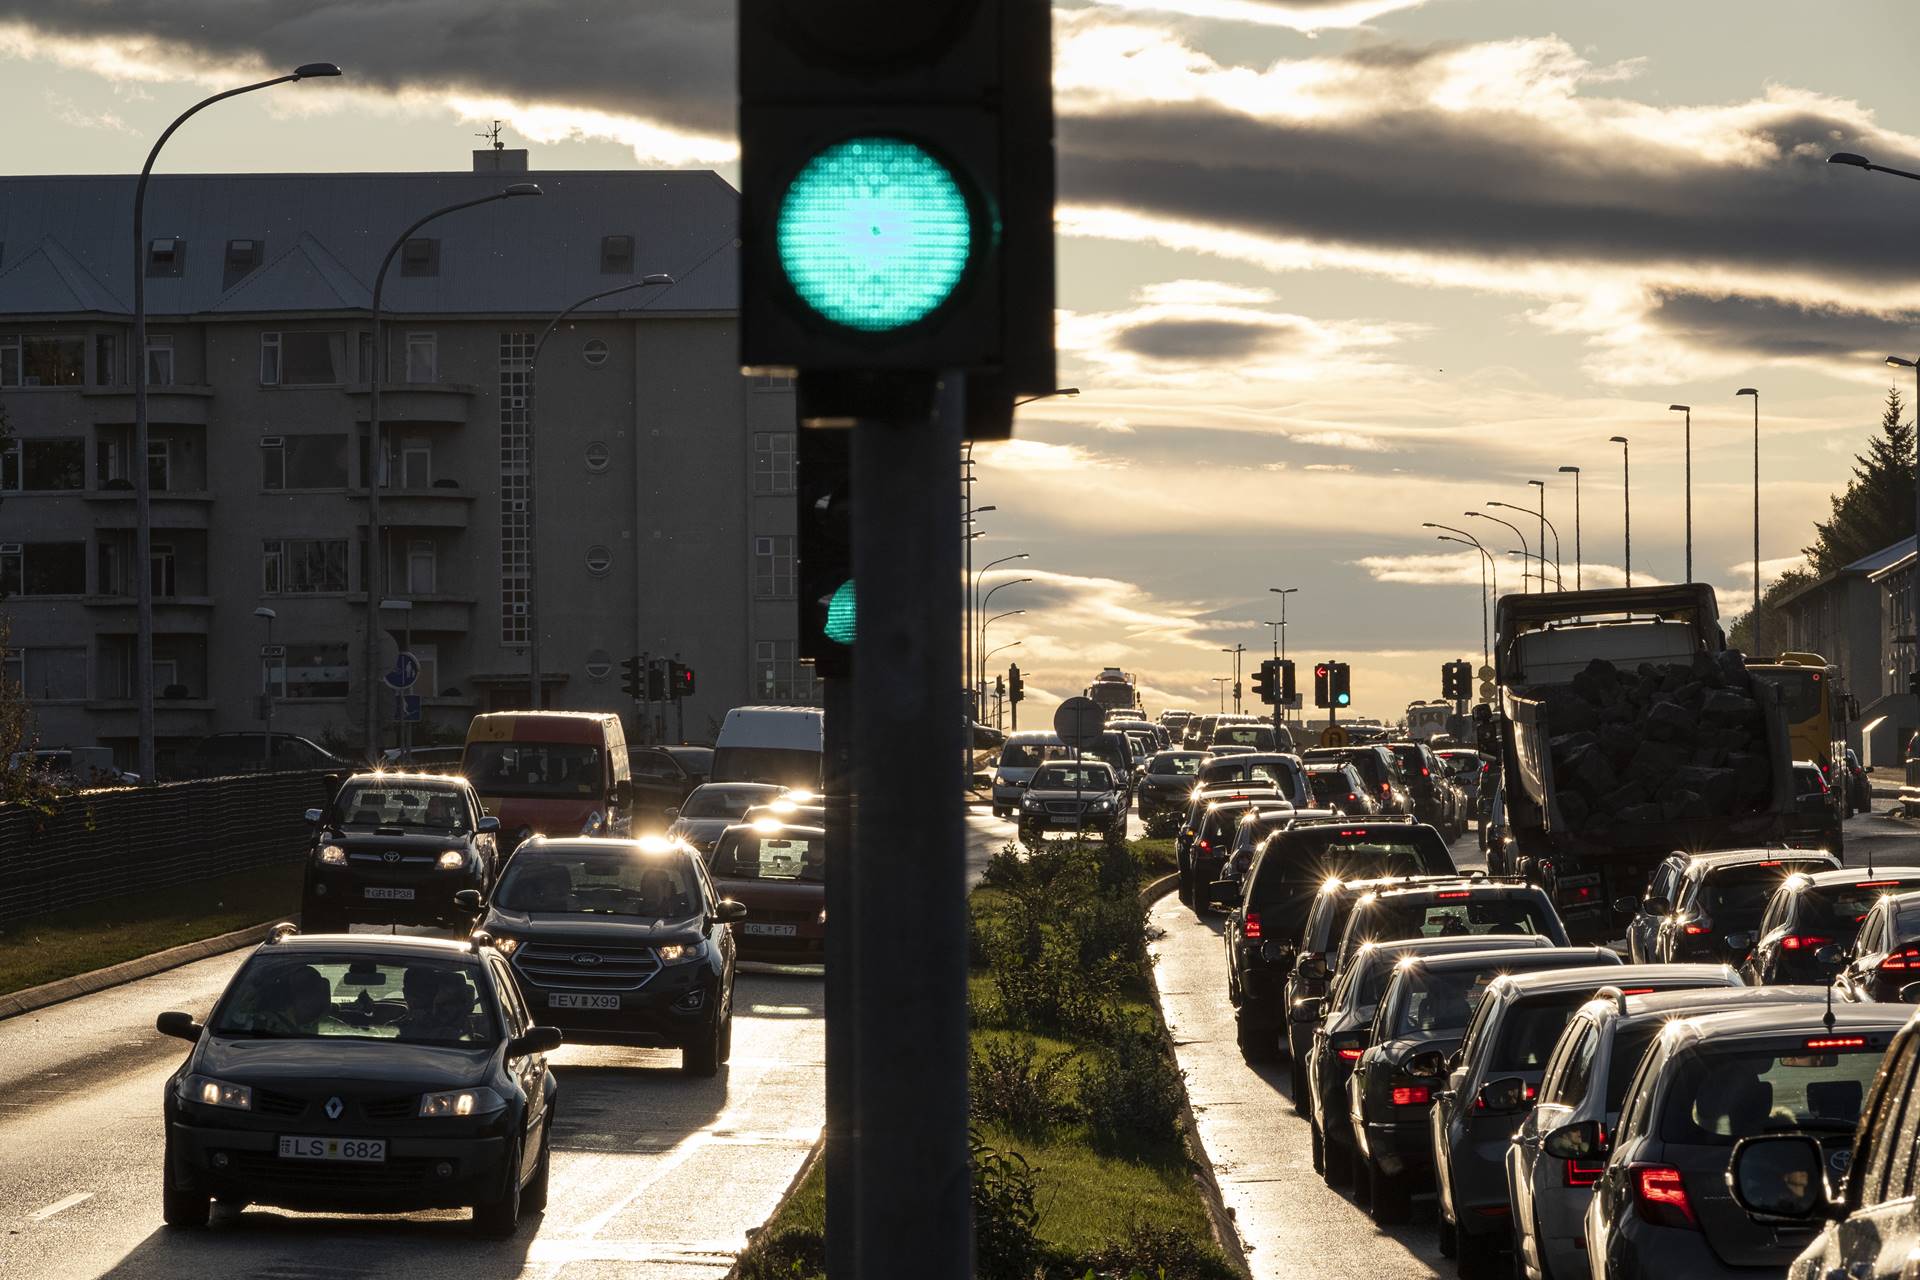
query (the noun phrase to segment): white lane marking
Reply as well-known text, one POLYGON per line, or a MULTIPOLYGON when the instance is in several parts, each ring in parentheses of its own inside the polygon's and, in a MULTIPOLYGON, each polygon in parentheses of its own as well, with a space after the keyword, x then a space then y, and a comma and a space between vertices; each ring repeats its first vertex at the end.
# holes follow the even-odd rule
POLYGON ((93 1197, 94 1193, 90 1191, 80 1191, 67 1196, 44 1207, 30 1215, 31 1221, 44 1221, 93 1197))

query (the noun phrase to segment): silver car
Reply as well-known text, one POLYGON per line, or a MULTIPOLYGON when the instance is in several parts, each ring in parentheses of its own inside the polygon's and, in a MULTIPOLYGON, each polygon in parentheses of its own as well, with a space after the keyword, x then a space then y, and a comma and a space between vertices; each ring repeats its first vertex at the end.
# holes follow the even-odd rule
POLYGON ((997 817, 1015 817, 1020 811, 1022 798, 1036 768, 1047 761, 1068 758, 1070 753, 1051 729, 1013 732, 1002 748, 991 780, 992 812, 997 817))

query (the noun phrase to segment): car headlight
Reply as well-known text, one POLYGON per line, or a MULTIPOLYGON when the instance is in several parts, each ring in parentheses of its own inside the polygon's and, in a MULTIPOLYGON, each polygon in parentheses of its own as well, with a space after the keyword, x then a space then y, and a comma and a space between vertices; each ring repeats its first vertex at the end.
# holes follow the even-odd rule
POLYGON ((1029 795, 1023 798, 1022 803, 1022 808, 1030 810, 1038 810, 1043 807, 1042 802, 1038 797, 1029 795))
POLYGON ((490 1088, 478 1087, 469 1089, 423 1094, 417 1116, 421 1118, 453 1118, 488 1114, 503 1108, 506 1103, 499 1093, 490 1088))
POLYGON ((182 1080, 178 1092, 183 1099, 211 1106, 247 1111, 251 1111, 251 1087, 198 1075, 189 1075, 182 1080))
POLYGON ((659 959, 663 965, 670 965, 688 963, 704 957, 706 944, 702 941, 690 944, 666 944, 656 948, 659 959))
POLYGON ((439 870, 460 870, 465 864, 465 856, 458 850, 449 850, 441 853, 436 864, 439 870))
POLYGON ((339 866, 347 863, 347 854, 345 849, 337 845, 329 844, 321 848, 319 854, 320 860, 323 864, 339 866))
POLYGON ((1111 810, 1113 803, 1112 798, 1102 797, 1092 801, 1089 807, 1091 811, 1099 812, 1111 810))
POLYGON ((493 946, 504 956, 511 956, 521 944, 521 940, 515 937, 493 934, 492 939, 493 946))

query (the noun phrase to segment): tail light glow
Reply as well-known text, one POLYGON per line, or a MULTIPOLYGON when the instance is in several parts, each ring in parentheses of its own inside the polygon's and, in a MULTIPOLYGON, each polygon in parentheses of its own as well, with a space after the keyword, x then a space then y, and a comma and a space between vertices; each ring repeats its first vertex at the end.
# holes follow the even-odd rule
POLYGON ((1621 995, 1628 996, 1650 994, 1657 989, 1653 987, 1634 987, 1621 989, 1621 995))
POLYGON ((1788 951, 1811 950, 1833 943, 1833 939, 1828 937, 1796 934, 1782 938, 1780 944, 1783 949, 1788 951))
POLYGON ((1920 947, 1905 946, 1889 954, 1878 967, 1884 971, 1903 971, 1920 968, 1920 947))
POLYGON ((1459 891, 1449 891, 1437 893, 1436 900, 1451 900, 1466 899, 1471 896, 1470 892, 1465 890, 1459 891))
POLYGON ((1699 1230, 1699 1224, 1692 1208, 1680 1171, 1670 1166, 1656 1165, 1638 1165, 1631 1168, 1637 1213, 1642 1219, 1654 1225, 1695 1230, 1699 1230))
POLYGON ((1863 1036, 1832 1036, 1807 1039, 1804 1046, 1809 1050, 1828 1050, 1862 1048, 1866 1046, 1868 1040, 1863 1036))
POLYGON ((1895 879, 1887 880, 1874 880, 1859 882, 1856 887, 1898 887, 1904 882, 1895 879))
POLYGON ((1244 939, 1250 941, 1261 940, 1263 936, 1261 917, 1257 912, 1249 911, 1244 916, 1242 928, 1244 939))
POLYGON ((1431 1099, 1431 1089, 1427 1086, 1395 1086, 1391 1092, 1392 1105, 1401 1106, 1429 1105, 1431 1099))
POLYGON ((1564 1161, 1564 1185, 1569 1188, 1591 1187, 1597 1184, 1605 1169, 1605 1162, 1589 1164, 1570 1158, 1564 1161))
POLYGON ((1363 1055, 1363 1050, 1358 1047, 1349 1046, 1336 1048, 1336 1054, 1340 1060, 1349 1062, 1358 1060, 1363 1055))

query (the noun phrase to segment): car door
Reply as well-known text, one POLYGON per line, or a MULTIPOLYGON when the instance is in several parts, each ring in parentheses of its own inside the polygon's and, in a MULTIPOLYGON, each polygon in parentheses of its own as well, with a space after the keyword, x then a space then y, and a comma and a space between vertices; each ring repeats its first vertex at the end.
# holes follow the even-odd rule
POLYGON ((691 789, 685 771, 671 755, 657 747, 630 753, 629 757, 634 804, 639 811, 663 816, 665 810, 678 805, 691 789))
MULTIPOLYGON (((1656 954, 1658 937, 1663 917, 1649 915, 1642 905, 1629 925, 1630 943, 1630 958, 1638 963, 1651 962, 1656 954)), ((1680 863, 1670 856, 1657 867, 1648 884, 1644 899, 1665 898, 1671 905, 1673 889, 1678 878, 1680 863)))
POLYGON ((1876 991, 1883 983, 1878 966, 1885 959, 1888 945, 1887 906, 1884 900, 1870 910, 1854 939, 1839 985, 1849 998, 1859 1001, 1869 1001, 1881 998, 1876 991))
MULTIPOLYGON (((1915 1099, 1915 1070, 1920 1061, 1920 1041, 1910 1028, 1893 1046, 1864 1108, 1845 1176, 1845 1219, 1825 1232, 1817 1246, 1824 1265, 1813 1274, 1884 1277, 1888 1280, 1907 1280, 1917 1271, 1912 1262, 1920 1229, 1915 1200, 1920 1122, 1920 1099, 1915 1099)), ((1840 1179, 1830 1175, 1830 1186, 1840 1179)), ((1801 1261, 1815 1253, 1811 1248, 1801 1261)))
MULTIPOLYGON (((550 1100, 547 1085, 548 1072, 544 1054, 530 1054, 506 1060, 506 1070, 526 1099, 521 1115, 523 1141, 519 1176, 524 1180, 538 1158, 538 1126, 544 1122, 550 1100)), ((505 1019, 509 1039, 524 1034, 534 1023, 502 959, 496 955, 490 955, 487 962, 505 1019)))
POLYGON ((1750 985, 1758 985, 1777 980, 1771 971, 1777 958, 1780 940, 1788 934, 1798 896, 1793 889, 1783 886, 1770 898, 1755 932, 1756 941, 1741 967, 1743 979, 1750 985))

